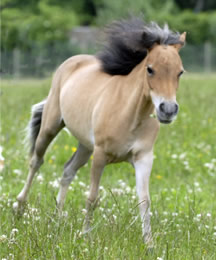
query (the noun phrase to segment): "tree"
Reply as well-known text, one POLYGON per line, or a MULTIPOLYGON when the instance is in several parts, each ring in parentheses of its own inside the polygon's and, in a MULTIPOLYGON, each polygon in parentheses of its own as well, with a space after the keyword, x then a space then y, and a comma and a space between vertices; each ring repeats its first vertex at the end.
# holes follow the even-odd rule
POLYGON ((216 1, 214 0, 175 0, 176 4, 183 10, 184 9, 190 9, 194 11, 195 12, 208 11, 215 10, 216 8, 216 1))
POLYGON ((56 5, 52 4, 47 0, 33 0, 28 3, 24 6, 23 2, 29 2, 26 0, 25 1, 17 0, 13 1, 13 3, 8 0, 5 0, 1 5, 1 16, 2 20, 1 27, 2 34, 1 41, 1 48, 12 49, 16 47, 22 48, 29 48, 36 42, 41 45, 53 43, 54 41, 65 40, 68 38, 68 33, 74 25, 76 25, 80 23, 79 17, 72 9, 68 8, 64 8, 60 5, 56 5))

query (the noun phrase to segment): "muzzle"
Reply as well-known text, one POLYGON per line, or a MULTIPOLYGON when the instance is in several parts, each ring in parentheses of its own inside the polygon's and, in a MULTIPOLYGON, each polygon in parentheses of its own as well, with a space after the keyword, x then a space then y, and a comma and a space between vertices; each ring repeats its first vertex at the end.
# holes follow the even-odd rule
POLYGON ((176 117, 178 113, 179 107, 177 103, 172 101, 164 101, 159 104, 158 108, 156 108, 157 116, 158 120, 162 123, 167 124, 171 123, 176 117))

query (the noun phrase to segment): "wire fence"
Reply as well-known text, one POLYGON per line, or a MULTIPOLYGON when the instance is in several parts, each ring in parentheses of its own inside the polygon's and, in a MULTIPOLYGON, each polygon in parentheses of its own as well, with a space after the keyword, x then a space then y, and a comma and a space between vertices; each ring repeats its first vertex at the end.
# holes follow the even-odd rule
MULTIPOLYGON (((95 28, 91 29, 83 27, 85 28, 77 28, 71 33, 71 37, 67 42, 61 43, 57 43, 51 46, 44 47, 39 44, 35 44, 28 50, 19 50, 17 47, 13 50, 7 50, 1 51, 1 65, 0 69, 1 77, 18 77, 48 77, 63 61, 72 56, 81 53, 95 53, 99 50, 98 39, 98 32, 95 28)), ((187 44, 181 51, 181 55, 185 69, 190 72, 210 72, 208 73, 216 72, 216 46, 209 42, 205 42, 204 44, 195 46, 187 44)))

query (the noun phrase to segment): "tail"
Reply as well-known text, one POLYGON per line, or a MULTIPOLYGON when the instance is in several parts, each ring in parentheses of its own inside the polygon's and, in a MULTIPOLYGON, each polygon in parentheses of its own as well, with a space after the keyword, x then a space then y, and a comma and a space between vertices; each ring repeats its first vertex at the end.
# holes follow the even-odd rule
POLYGON ((42 118, 42 114, 46 100, 43 100, 43 101, 39 103, 32 106, 31 114, 31 118, 28 124, 27 129, 27 138, 30 145, 30 155, 32 155, 34 151, 35 147, 36 140, 40 130, 41 122, 42 118))

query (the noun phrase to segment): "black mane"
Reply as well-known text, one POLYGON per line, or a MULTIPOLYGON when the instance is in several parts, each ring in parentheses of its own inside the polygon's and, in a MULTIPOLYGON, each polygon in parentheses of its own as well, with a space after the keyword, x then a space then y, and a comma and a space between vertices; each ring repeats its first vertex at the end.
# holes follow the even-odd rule
POLYGON ((177 32, 171 32, 166 24, 163 29, 153 22, 149 24, 144 23, 142 19, 136 18, 132 18, 129 20, 124 20, 115 22, 108 27, 106 33, 107 37, 105 47, 97 56, 102 63, 102 70, 107 73, 113 75, 126 75, 130 73, 134 67, 138 64, 145 58, 147 54, 147 50, 152 47, 155 43, 167 45, 171 45, 179 43, 184 44, 179 40, 180 34, 177 32))

